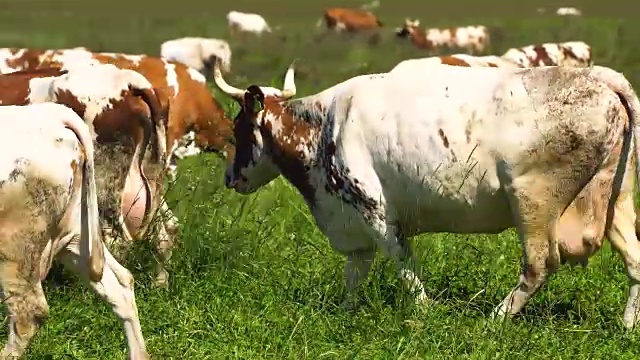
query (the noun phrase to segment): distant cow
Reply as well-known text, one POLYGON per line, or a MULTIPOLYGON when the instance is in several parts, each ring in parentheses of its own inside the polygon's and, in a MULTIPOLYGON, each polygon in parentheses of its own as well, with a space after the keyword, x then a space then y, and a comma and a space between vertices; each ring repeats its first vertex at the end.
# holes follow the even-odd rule
POLYGON ((504 60, 512 62, 522 67, 552 66, 555 65, 562 66, 585 67, 592 64, 592 51, 589 45, 581 41, 571 41, 560 43, 546 43, 526 46, 519 48, 512 48, 508 50, 501 56, 504 60))
MULTIPOLYGON (((134 71, 120 69, 112 65, 74 66, 67 71, 53 68, 15 72, 0 76, 0 102, 4 105, 17 105, 53 102, 68 106, 84 119, 97 143, 96 161, 102 226, 108 231, 107 242, 113 251, 116 239, 123 239, 128 242, 147 233, 153 216, 162 202, 163 190, 163 173, 166 144, 166 114, 162 110, 160 102, 152 86, 145 77, 134 71)), ((159 225, 160 244, 169 240, 167 225, 159 225)), ((157 283, 164 280, 164 269, 159 265, 157 283)), ((159 258, 164 260, 163 248, 158 248, 159 258)))
POLYGON ((232 33, 239 32, 248 32, 260 35, 264 33, 272 33, 272 30, 265 20, 261 15, 250 13, 244 13, 236 11, 230 11, 227 15, 227 19, 229 27, 232 33))
POLYGON ((205 76, 210 76, 213 64, 216 58, 220 58, 224 71, 230 71, 231 55, 231 51, 228 43, 224 40, 198 37, 185 37, 177 39, 168 40, 161 44, 160 56, 164 58, 182 63, 197 70, 205 76))
POLYGON ((310 96, 288 101, 295 93, 292 69, 286 77, 284 90, 250 85, 245 91, 226 84, 219 70, 214 72, 216 85, 240 104, 234 130, 237 146, 234 160, 225 173, 225 185, 242 194, 252 193, 282 174, 302 195, 322 232, 328 237, 332 247, 347 256, 345 275, 350 300, 356 287, 366 279, 377 249, 397 260, 399 274, 409 288, 416 291, 419 302, 427 298, 422 283, 413 271, 415 261, 407 237, 423 233, 498 233, 516 226, 521 240, 523 261, 518 283, 492 314, 500 318, 518 313, 561 263, 584 262, 601 247, 605 233, 623 259, 631 285, 623 320, 625 326, 632 327, 640 317, 640 243, 635 235, 634 182, 640 168, 640 102, 624 75, 600 66, 589 68, 553 67, 522 69, 480 68, 436 65, 413 69, 400 69, 384 74, 358 76, 310 96))
MULTIPOLYGON (((324 20, 328 29, 340 32, 344 31, 352 33, 360 31, 379 28, 383 26, 383 23, 372 12, 358 9, 342 8, 327 8, 324 13, 324 20)), ((317 25, 321 25, 322 18, 317 24, 317 25)))
POLYGON ((88 127, 71 109, 59 104, 47 103, 27 106, 0 106, 0 142, 2 148, 0 182, 0 297, 7 306, 9 321, 8 341, 0 355, 1 359, 20 358, 48 315, 48 306, 41 284, 49 271, 53 258, 59 259, 86 280, 101 298, 112 306, 113 311, 123 325, 130 359, 148 359, 138 314, 133 287, 134 279, 131 273, 116 261, 101 240, 94 170, 92 137, 88 127))
POLYGON ((465 49, 470 53, 478 53, 483 52, 490 42, 490 36, 488 28, 482 25, 474 26, 457 27, 445 29, 432 28, 424 30, 419 27, 420 21, 406 18, 404 26, 395 30, 396 36, 402 38, 410 38, 414 45, 420 48, 428 50, 436 50, 442 47, 454 48, 455 47, 465 49))
POLYGON ((581 16, 582 12, 578 9, 573 7, 561 7, 557 9, 556 14, 560 16, 581 16))
POLYGON ((402 61, 395 66, 391 71, 401 68, 411 66, 418 66, 439 65, 443 64, 446 65, 470 67, 508 67, 513 68, 518 67, 516 64, 506 61, 497 56, 474 56, 466 54, 451 54, 453 55, 442 56, 438 56, 423 58, 410 59, 402 61))

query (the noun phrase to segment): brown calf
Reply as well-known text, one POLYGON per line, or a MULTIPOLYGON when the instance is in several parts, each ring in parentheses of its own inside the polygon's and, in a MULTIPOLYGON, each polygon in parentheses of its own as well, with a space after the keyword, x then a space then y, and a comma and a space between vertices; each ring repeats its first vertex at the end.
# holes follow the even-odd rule
POLYGON ((384 25, 374 14, 368 11, 358 9, 342 8, 330 8, 325 10, 324 14, 324 18, 326 25, 329 30, 339 31, 345 31, 351 33, 360 31, 380 28, 384 25))

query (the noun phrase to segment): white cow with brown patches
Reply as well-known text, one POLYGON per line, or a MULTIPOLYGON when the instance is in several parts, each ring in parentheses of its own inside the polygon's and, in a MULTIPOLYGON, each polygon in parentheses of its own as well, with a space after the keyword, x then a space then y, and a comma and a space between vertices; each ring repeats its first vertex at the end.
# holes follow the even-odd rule
POLYGON ((490 36, 488 28, 482 25, 472 26, 455 27, 443 29, 437 28, 431 28, 424 30, 420 28, 420 21, 407 18, 403 27, 395 29, 395 33, 397 37, 404 38, 410 38, 416 47, 428 50, 436 50, 443 47, 455 48, 454 47, 466 49, 470 53, 474 52, 479 53, 483 52, 490 42, 490 36))
POLYGON ((9 322, 8 341, 0 355, 2 359, 21 357, 48 314, 48 306, 41 284, 49 270, 53 258, 60 259, 83 278, 104 301, 108 302, 123 325, 131 359, 144 359, 148 358, 138 316, 131 273, 116 261, 101 240, 94 171, 92 138, 88 127, 75 112, 63 105, 47 103, 25 106, 0 106, 0 143, 3 149, 0 161, 0 296, 8 308, 9 322))
POLYGON ((445 65, 471 67, 501 67, 514 68, 519 67, 515 64, 505 60, 497 56, 476 56, 465 54, 452 54, 453 55, 427 57, 423 58, 409 59, 402 61, 395 66, 392 71, 400 68, 409 67, 417 67, 435 65, 445 65))
MULTIPOLYGON (((126 247, 133 240, 146 234, 152 223, 152 218, 162 201, 163 191, 163 174, 166 144, 166 118, 153 87, 145 77, 134 71, 120 69, 112 65, 77 65, 64 70, 53 68, 30 71, 20 71, 0 76, 0 102, 5 105, 17 105, 53 102, 68 106, 84 119, 96 141, 96 158, 102 225, 105 229, 107 242, 114 252, 116 245, 126 247)), ((166 281, 164 260, 167 256, 164 244, 169 240, 169 224, 154 222, 158 227, 158 262, 156 284, 164 286, 166 281)), ((124 253, 117 251, 117 256, 124 253)))
MULTIPOLYGON (((37 64, 25 70, 52 67, 67 69, 88 64, 112 64, 121 69, 128 69, 138 72, 149 80, 159 98, 163 111, 168 112, 166 150, 167 154, 166 169, 171 180, 175 179, 178 159, 182 156, 188 156, 201 152, 212 152, 228 158, 233 157, 234 147, 231 142, 232 122, 226 116, 221 104, 215 99, 207 86, 205 77, 194 69, 175 61, 140 54, 136 55, 117 53, 97 53, 81 50, 64 50, 60 51, 39 52, 35 51, 29 52, 35 59, 27 62, 37 64)), ((179 223, 164 201, 160 209, 165 215, 164 226, 170 235, 177 235, 179 223)), ((172 241, 171 236, 168 241, 161 241, 158 245, 163 255, 159 257, 159 267, 165 269, 163 265, 171 257, 172 241)), ((156 284, 168 284, 168 273, 163 269, 156 279, 156 284)))
POLYGON ((563 66, 586 67, 592 64, 592 51, 590 46, 584 42, 580 41, 571 41, 560 43, 546 43, 508 49, 501 57, 505 61, 511 62, 521 67, 554 66, 554 65, 563 66))
POLYGON ((501 317, 518 313, 528 300, 563 262, 584 262, 600 248, 605 234, 624 259, 631 285, 623 321, 630 328, 639 320, 640 290, 640 243, 635 235, 634 182, 638 168, 640 102, 624 75, 600 66, 589 68, 549 67, 526 69, 476 68, 438 65, 356 77, 312 96, 288 101, 295 92, 292 70, 286 78, 284 90, 268 94, 256 84, 243 91, 227 84, 218 70, 214 75, 217 86, 242 106, 235 122, 236 154, 225 175, 225 185, 243 194, 250 194, 282 174, 301 192, 319 227, 334 248, 347 256, 345 275, 349 294, 365 279, 377 248, 398 261, 400 275, 422 301, 426 296, 420 280, 413 274, 413 258, 407 237, 423 233, 497 233, 516 227, 523 247, 523 264, 519 282, 493 313, 501 317))
POLYGON ((184 37, 182 38, 168 40, 162 43, 160 49, 160 56, 164 58, 182 63, 198 71, 205 76, 210 76, 213 64, 216 58, 220 58, 222 65, 224 71, 230 71, 231 67, 231 51, 228 42, 220 39, 197 37, 184 37))

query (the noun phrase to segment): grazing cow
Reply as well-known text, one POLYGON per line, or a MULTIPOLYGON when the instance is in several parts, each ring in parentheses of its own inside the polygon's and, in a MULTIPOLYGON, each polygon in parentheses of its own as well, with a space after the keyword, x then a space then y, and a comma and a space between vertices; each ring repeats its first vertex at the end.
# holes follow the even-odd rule
POLYGON ((2 153, 1 163, 3 167, 0 184, 0 298, 8 306, 9 327, 8 341, 0 355, 1 359, 20 358, 48 314, 48 306, 41 283, 48 273, 53 259, 60 259, 83 278, 104 301, 108 302, 123 325, 131 359, 148 359, 138 314, 133 287, 134 279, 131 273, 117 262, 102 242, 99 228, 92 137, 88 127, 79 116, 66 106, 50 103, 24 106, 0 106, 0 117, 2 153))
POLYGON ((167 148, 169 175, 175 179, 177 169, 176 162, 178 158, 176 152, 192 155, 201 151, 217 153, 225 157, 234 153, 233 145, 228 141, 232 136, 232 123, 226 116, 222 107, 207 88, 205 76, 181 63, 151 56, 113 53, 96 53, 81 51, 67 51, 41 57, 40 67, 64 67, 79 63, 112 64, 119 68, 137 71, 146 77, 160 95, 162 107, 169 111, 167 130, 167 148))
POLYGON ((77 47, 70 49, 44 50, 24 48, 0 48, 0 74, 3 74, 30 68, 37 66, 39 62, 39 57, 43 54, 59 51, 74 50, 79 50, 90 51, 84 47, 77 47))
MULTIPOLYGON (((383 24, 372 12, 358 9, 342 8, 327 8, 324 13, 324 22, 329 30, 333 30, 337 32, 341 32, 345 31, 350 33, 354 33, 360 31, 381 28, 383 24)), ((323 23, 321 18, 316 25, 319 26, 323 23)))
POLYGON ((169 40, 161 44, 160 56, 164 58, 182 63, 197 70, 207 77, 211 73, 213 64, 216 58, 220 58, 224 71, 230 71, 231 51, 228 43, 224 40, 198 37, 185 37, 177 39, 169 40))
POLYGON ((244 13, 236 11, 230 11, 227 15, 227 19, 229 27, 232 33, 239 32, 250 32, 259 35, 265 32, 270 33, 273 31, 261 15, 250 13, 244 13))
POLYGON ((518 66, 502 59, 496 56, 474 56, 466 54, 453 54, 453 55, 429 57, 425 58, 410 59, 402 61, 395 66, 392 70, 409 66, 413 66, 446 65, 470 67, 509 67, 514 68, 518 66))
POLYGON ((349 294, 365 279, 378 247, 398 262, 400 274, 409 287, 417 291, 419 301, 427 298, 421 283, 412 270, 414 261, 407 237, 427 232, 478 233, 495 234, 516 226, 523 249, 523 264, 518 284, 492 314, 501 317, 516 314, 559 266, 566 262, 584 262, 601 247, 605 233, 624 260, 631 285, 623 321, 628 328, 637 322, 640 302, 640 243, 635 235, 634 182, 638 168, 640 129, 638 122, 640 103, 626 77, 608 68, 598 66, 591 68, 550 67, 523 69, 477 68, 454 66, 429 66, 418 69, 402 69, 377 76, 362 75, 303 99, 288 100, 295 92, 292 71, 287 75, 283 91, 252 85, 245 90, 228 85, 217 70, 213 76, 218 87, 242 105, 235 121, 236 154, 225 175, 226 186, 242 194, 252 193, 281 174, 301 193, 317 223, 334 248, 347 256, 345 275, 349 294))
POLYGON ((562 66, 585 67, 592 65, 592 54, 591 47, 587 44, 581 41, 571 41, 560 43, 549 43, 530 45, 519 48, 512 48, 508 50, 501 56, 504 60, 512 62, 522 67, 552 66, 555 65, 562 66))
POLYGON ((419 26, 421 21, 407 18, 403 27, 395 30, 396 36, 402 38, 410 38, 414 45, 420 48, 428 50, 436 50, 441 47, 458 48, 466 49, 467 52, 471 53, 475 52, 482 53, 490 41, 490 36, 487 27, 481 25, 477 26, 469 26, 444 29, 430 28, 423 31, 419 26))
MULTIPOLYGON (((113 251, 117 239, 124 239, 126 244, 136 238, 140 238, 148 232, 151 219, 160 205, 163 192, 163 174, 165 151, 165 128, 166 116, 152 86, 146 78, 135 71, 123 70, 111 65, 78 66, 65 70, 47 68, 34 71, 20 71, 0 76, 0 102, 5 105, 18 105, 53 102, 65 105, 72 109, 85 120, 97 142, 96 161, 102 226, 111 233, 107 236, 107 242, 113 251)), ((170 241, 166 224, 159 228, 158 263, 156 283, 163 286, 167 276, 163 264, 166 257, 165 243, 170 241)))
MULTIPOLYGON (((235 150, 232 141, 232 123, 226 116, 222 107, 212 95, 206 84, 206 79, 202 74, 183 64, 165 59, 143 55, 134 55, 110 53, 95 53, 80 51, 68 51, 43 57, 40 66, 64 67, 79 63, 100 64, 113 64, 119 68, 137 71, 146 77, 159 95, 163 111, 168 109, 168 120, 166 142, 168 160, 167 165, 170 179, 175 179, 177 172, 177 159, 196 154, 202 151, 215 153, 231 159, 235 150)), ((164 201, 160 209, 165 215, 165 225, 168 232, 175 235, 177 232, 178 222, 164 201)), ((160 247, 164 255, 158 259, 160 268, 164 269, 163 265, 171 256, 172 241, 164 242, 161 238, 160 247)), ((165 269, 156 280, 157 285, 168 284, 168 274, 165 269)))
POLYGON ((573 7, 561 7, 557 9, 556 14, 560 16, 581 16, 582 12, 578 9, 573 7))

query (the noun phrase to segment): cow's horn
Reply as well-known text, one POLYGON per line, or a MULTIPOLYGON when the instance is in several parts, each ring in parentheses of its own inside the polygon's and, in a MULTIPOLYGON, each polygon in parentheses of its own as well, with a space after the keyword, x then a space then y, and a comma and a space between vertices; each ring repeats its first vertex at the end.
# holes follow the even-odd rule
POLYGON ((286 73, 284 81, 284 85, 282 91, 282 98, 287 99, 293 97, 296 93, 296 87, 294 79, 295 65, 298 59, 294 59, 290 65, 286 73))
POLYGON ((245 90, 234 87, 230 85, 223 79, 222 74, 220 68, 221 64, 221 60, 217 57, 214 64, 214 81, 217 87, 223 92, 229 96, 238 99, 243 99, 245 92, 245 90))

